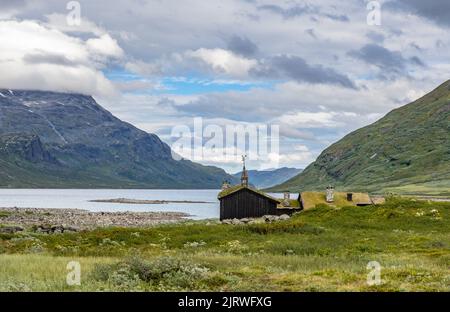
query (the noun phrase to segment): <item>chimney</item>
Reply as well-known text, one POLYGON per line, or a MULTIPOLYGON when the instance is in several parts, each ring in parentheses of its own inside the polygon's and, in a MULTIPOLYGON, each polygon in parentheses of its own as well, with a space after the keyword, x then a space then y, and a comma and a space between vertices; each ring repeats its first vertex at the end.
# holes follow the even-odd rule
POLYGON ((328 186, 326 190, 326 202, 331 203, 335 202, 334 201, 334 187, 332 186, 328 186))
POLYGON ((347 201, 353 201, 353 193, 347 193, 347 201))
POLYGON ((283 206, 286 207, 290 207, 290 193, 289 191, 285 191, 284 194, 284 199, 282 203, 283 206))
POLYGON ((224 182, 223 180, 222 189, 221 187, 222 191, 227 189, 231 187, 230 186, 229 182, 225 180, 224 182))

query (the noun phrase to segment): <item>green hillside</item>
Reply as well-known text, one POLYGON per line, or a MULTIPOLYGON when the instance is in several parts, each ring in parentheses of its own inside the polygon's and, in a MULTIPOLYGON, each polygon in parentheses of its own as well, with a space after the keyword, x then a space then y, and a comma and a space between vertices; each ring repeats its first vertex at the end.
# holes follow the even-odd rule
POLYGON ((316 161, 304 170, 301 174, 278 186, 272 190, 285 190, 300 191, 323 189, 330 184, 335 185, 337 189, 345 190, 380 192, 391 191, 400 193, 444 195, 450 195, 450 81, 447 81, 432 92, 414 102, 392 111, 383 118, 373 124, 353 132, 328 148, 320 155, 316 161))

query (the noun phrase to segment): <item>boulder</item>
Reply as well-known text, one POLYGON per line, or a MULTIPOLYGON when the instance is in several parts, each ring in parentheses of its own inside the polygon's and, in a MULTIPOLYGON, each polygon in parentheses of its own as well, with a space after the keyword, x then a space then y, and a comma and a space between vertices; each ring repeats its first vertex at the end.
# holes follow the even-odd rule
POLYGON ((5 226, 0 228, 0 233, 14 234, 15 233, 24 231, 24 228, 20 226, 5 226))
POLYGON ((65 232, 78 232, 81 230, 77 227, 73 226, 65 226, 64 229, 65 232))
POLYGON ((279 220, 279 217, 277 216, 271 215, 267 215, 263 217, 263 218, 267 224, 268 223, 274 222, 279 220))
POLYGON ((50 234, 52 231, 52 227, 48 225, 40 225, 38 226, 37 227, 36 232, 43 233, 45 233, 50 234))
POLYGON ((51 232, 54 233, 64 233, 64 227, 62 225, 58 225, 56 226, 52 226, 51 228, 51 232))
POLYGON ((235 218, 232 220, 232 224, 234 225, 238 225, 242 223, 241 222, 239 219, 235 218))
POLYGON ((284 214, 280 216, 279 219, 279 220, 286 221, 284 220, 289 220, 290 218, 290 216, 286 214, 284 214))

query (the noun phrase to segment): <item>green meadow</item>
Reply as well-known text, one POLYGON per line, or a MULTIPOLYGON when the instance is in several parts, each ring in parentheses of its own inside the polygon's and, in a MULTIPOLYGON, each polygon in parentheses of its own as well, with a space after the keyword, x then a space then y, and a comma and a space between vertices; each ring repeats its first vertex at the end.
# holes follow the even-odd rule
POLYGON ((324 205, 297 214, 287 221, 234 226, 219 224, 217 220, 201 221, 187 221, 180 224, 131 229, 127 228, 106 228, 77 233, 47 235, 28 231, 18 234, 0 234, 0 291, 254 291, 450 291, 450 203, 437 203, 391 197, 384 205, 377 206, 333 208, 324 205), (81 285, 69 286, 66 282, 67 264, 72 261, 79 261, 81 270, 81 285), (371 286, 367 281, 371 269, 367 264, 374 261, 380 264, 381 284, 371 286))

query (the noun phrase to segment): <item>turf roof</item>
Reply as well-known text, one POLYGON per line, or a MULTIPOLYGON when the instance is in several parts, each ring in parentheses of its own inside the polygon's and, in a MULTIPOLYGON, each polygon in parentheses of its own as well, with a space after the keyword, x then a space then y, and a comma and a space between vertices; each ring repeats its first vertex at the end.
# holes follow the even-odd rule
POLYGON ((218 196, 218 198, 219 200, 228 196, 244 189, 248 189, 250 191, 258 194, 269 199, 278 203, 280 203, 280 200, 270 196, 267 194, 259 190, 249 187, 241 185, 236 185, 221 191, 218 196))

